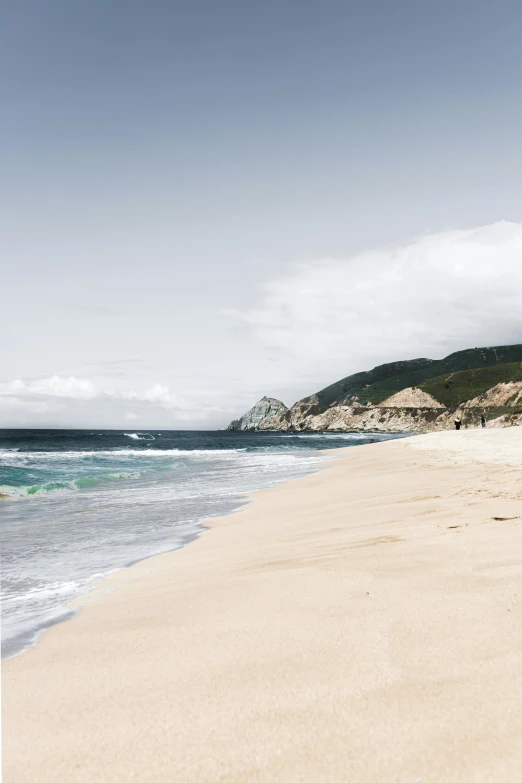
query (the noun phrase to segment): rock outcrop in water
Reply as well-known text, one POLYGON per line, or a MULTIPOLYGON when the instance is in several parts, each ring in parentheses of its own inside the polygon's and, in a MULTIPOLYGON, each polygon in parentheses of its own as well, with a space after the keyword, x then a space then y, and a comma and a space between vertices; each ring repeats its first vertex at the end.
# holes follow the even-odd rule
POLYGON ((231 422, 227 428, 230 431, 255 431, 261 429, 262 422, 268 418, 272 419, 277 416, 282 415, 288 410, 284 403, 276 399, 265 396, 255 404, 252 408, 239 419, 231 422))
POLYGON ((489 348, 479 348, 458 352, 441 360, 419 359, 392 363, 350 376, 296 403, 289 410, 280 401, 265 397, 240 419, 231 423, 227 429, 235 430, 295 432, 344 431, 407 432, 428 432, 452 427, 455 418, 459 417, 465 426, 479 426, 482 414, 488 421, 487 427, 522 425, 522 344, 489 348))

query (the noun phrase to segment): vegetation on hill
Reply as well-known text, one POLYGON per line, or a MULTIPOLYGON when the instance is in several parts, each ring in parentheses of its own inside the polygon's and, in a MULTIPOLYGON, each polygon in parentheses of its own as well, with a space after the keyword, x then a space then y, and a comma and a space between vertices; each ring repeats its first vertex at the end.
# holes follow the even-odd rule
POLYGON ((512 362, 495 366, 476 368, 442 375, 431 379, 420 385, 421 389, 430 394, 443 404, 449 408, 454 408, 484 393, 497 384, 513 381, 522 381, 522 362, 512 362))
MULTIPOLYGON (((344 378, 296 404, 310 406, 310 412, 316 414, 324 411, 331 406, 349 403, 351 398, 355 396, 364 403, 370 402, 376 404, 399 391, 410 386, 420 386, 445 404, 441 398, 424 384, 429 380, 469 370, 474 370, 522 362, 522 343, 517 345, 477 348, 456 352, 441 360, 433 360, 425 358, 390 363, 379 366, 368 372, 361 372, 344 378)), ((459 397, 458 384, 454 380, 455 397, 459 397)), ((478 390, 465 399, 469 399, 482 391, 478 390)), ((481 382, 470 380, 470 384, 477 383, 476 389, 481 382)), ((492 381, 489 387, 501 381, 492 381)), ((448 391, 443 383, 444 393, 448 391)))

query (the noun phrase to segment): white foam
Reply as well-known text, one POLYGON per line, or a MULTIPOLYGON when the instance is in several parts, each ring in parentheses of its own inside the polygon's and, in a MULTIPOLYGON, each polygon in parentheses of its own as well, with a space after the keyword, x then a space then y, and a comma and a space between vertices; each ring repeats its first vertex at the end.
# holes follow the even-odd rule
POLYGON ((83 582, 76 582, 71 581, 67 582, 57 582, 27 590, 24 594, 12 595, 3 598, 3 601, 10 604, 23 604, 35 600, 61 595, 68 595, 73 594, 80 590, 84 586, 83 582))
POLYGON ((38 496, 39 498, 51 495, 67 494, 80 488, 72 480, 70 481, 57 481, 56 484, 60 484, 60 486, 53 486, 53 482, 51 481, 44 485, 40 485, 36 484, 23 486, 16 486, 4 485, 0 486, 0 494, 8 496, 11 499, 16 500, 35 497, 38 496))
POLYGON ((116 457, 118 458, 130 456, 183 456, 216 455, 238 453, 246 451, 246 448, 236 449, 210 449, 206 450, 160 449, 149 448, 135 449, 134 448, 122 448, 103 450, 92 450, 36 452, 27 452, 16 454, 11 454, 11 457, 25 461, 29 460, 58 461, 76 459, 83 459, 89 457, 116 457))
POLYGON ((122 471, 120 472, 108 474, 108 478, 125 479, 138 479, 142 474, 138 471, 122 471))

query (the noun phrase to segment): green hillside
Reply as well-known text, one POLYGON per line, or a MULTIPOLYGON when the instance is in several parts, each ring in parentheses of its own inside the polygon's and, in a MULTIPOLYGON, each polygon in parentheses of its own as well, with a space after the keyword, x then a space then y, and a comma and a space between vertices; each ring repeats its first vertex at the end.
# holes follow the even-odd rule
POLYGON ((447 407, 454 408, 467 401, 485 392, 496 384, 511 381, 522 381, 522 362, 513 362, 495 366, 485 367, 451 373, 433 378, 420 385, 421 388, 447 407))
MULTIPOLYGON (((316 414, 322 412, 332 405, 344 404, 353 396, 357 396, 363 403, 368 402, 376 404, 402 389, 412 386, 423 386, 427 381, 463 371, 481 369, 518 362, 522 362, 522 343, 517 345, 477 348, 456 352, 441 360, 433 360, 425 358, 394 362, 379 366, 368 372, 361 372, 347 377, 300 401, 297 405, 309 407, 309 412, 316 414)), ((458 397, 457 386, 453 381, 453 389, 458 397)), ((445 380, 442 385, 444 392, 451 391, 445 388, 445 380)), ((439 398, 435 393, 430 391, 435 397, 439 398)), ((493 381, 491 385, 501 381, 493 381)), ((470 380, 471 385, 476 382, 470 380)))

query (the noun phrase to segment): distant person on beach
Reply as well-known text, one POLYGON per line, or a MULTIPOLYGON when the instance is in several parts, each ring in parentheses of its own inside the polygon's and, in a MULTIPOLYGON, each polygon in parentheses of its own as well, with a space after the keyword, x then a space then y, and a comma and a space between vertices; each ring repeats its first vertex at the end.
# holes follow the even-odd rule
POLYGON ((462 423, 460 419, 456 419, 454 423, 455 423, 455 428, 456 430, 460 430, 462 423))
POLYGON ((486 424, 486 420, 484 416, 485 415, 481 415, 481 420, 480 418, 481 423, 481 427, 484 428, 485 428, 486 424))

